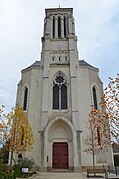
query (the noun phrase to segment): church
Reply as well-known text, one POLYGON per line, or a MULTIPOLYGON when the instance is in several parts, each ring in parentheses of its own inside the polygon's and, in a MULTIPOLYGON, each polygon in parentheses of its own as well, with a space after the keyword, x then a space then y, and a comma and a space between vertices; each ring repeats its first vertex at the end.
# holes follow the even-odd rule
MULTIPOLYGON (((22 74, 21 79, 18 85, 17 96, 16 102, 21 104, 32 127, 35 140, 32 152, 26 152, 25 157, 27 157, 34 160, 40 172, 41 171, 46 171, 54 169, 69 169, 76 171, 80 171, 83 167, 92 166, 92 155, 84 151, 85 145, 84 147, 83 136, 86 131, 86 123, 92 104, 98 110, 98 104, 103 93, 103 85, 99 75, 99 69, 91 65, 85 61, 79 59, 77 47, 77 37, 75 33, 75 23, 73 15, 73 8, 51 8, 49 9, 45 9, 44 28, 43 37, 41 38, 42 44, 41 57, 39 61, 35 61, 32 65, 26 68, 21 71, 22 74)), ((95 161, 97 165, 112 165, 113 161, 111 147, 109 150, 101 154, 96 155, 95 161)))

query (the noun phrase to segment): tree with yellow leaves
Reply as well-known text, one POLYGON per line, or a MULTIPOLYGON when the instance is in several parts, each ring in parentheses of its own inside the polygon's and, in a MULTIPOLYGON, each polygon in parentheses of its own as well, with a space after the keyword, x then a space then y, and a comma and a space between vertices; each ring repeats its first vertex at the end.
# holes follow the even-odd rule
POLYGON ((109 128, 107 116, 102 114, 101 111, 94 108, 92 108, 90 112, 88 121, 87 122, 87 132, 84 138, 84 143, 86 148, 84 150, 85 152, 90 153, 92 154, 93 158, 93 168, 95 168, 95 156, 97 153, 101 153, 107 150, 107 147, 110 142, 109 132, 109 128))
POLYGON ((95 167, 95 157, 96 153, 98 153, 102 152, 107 149, 107 146, 114 143, 115 142, 119 143, 119 74, 117 74, 117 76, 115 79, 111 78, 108 79, 110 80, 108 85, 104 90, 104 94, 101 99, 101 101, 99 104, 99 109, 92 108, 90 113, 89 116, 88 125, 87 123, 88 129, 88 135, 87 133, 85 140, 84 138, 84 143, 85 143, 87 147, 85 150, 86 152, 90 152, 93 156, 93 167, 95 167))
POLYGON ((26 117, 22 107, 21 108, 20 104, 17 104, 15 108, 13 108, 11 112, 6 115, 4 114, 3 113, 4 106, 3 105, 0 111, 0 137, 3 144, 7 142, 9 143, 9 151, 11 155, 10 156, 10 169, 11 169, 13 158, 13 154, 15 153, 20 154, 18 153, 22 153, 26 151, 30 151, 32 148, 33 142, 34 144, 34 139, 32 129, 29 123, 27 118, 26 117))
POLYGON ((119 74, 117 74, 117 77, 115 79, 111 78, 109 78, 109 82, 107 87, 104 90, 104 95, 103 95, 101 103, 98 105, 100 105, 100 109, 103 114, 104 114, 106 110, 108 121, 109 121, 110 131, 111 139, 112 143, 115 142, 119 143, 119 74))

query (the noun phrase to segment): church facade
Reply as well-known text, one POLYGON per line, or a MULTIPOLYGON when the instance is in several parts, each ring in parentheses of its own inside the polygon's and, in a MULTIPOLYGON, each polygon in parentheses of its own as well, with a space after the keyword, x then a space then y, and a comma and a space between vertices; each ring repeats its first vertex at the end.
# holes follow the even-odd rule
MULTIPOLYGON (((45 9, 44 32, 42 39, 42 48, 40 61, 36 61, 30 66, 22 70, 22 76, 18 85, 17 98, 16 102, 22 105, 33 130, 35 141, 32 152, 26 152, 26 157, 33 159, 41 171, 45 171, 49 169, 68 169, 79 170, 83 167, 90 166, 92 165, 92 155, 85 152, 84 149, 83 136, 86 131, 86 122, 88 119, 88 115, 91 109, 91 104, 98 108, 98 104, 103 93, 103 87, 102 82, 99 77, 99 69, 92 66, 83 60, 79 60, 77 46, 77 37, 75 34, 75 25, 72 8, 53 8, 51 9, 45 9)), ((111 149, 109 148, 108 152, 96 156, 96 165, 113 164, 111 149)))

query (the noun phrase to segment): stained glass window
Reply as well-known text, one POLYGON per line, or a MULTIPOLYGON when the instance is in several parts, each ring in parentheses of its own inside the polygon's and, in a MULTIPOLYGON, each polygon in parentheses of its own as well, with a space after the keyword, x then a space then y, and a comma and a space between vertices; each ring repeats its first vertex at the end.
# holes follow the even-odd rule
POLYGON ((61 87, 61 109, 67 109, 67 87, 64 83, 61 87))
POLYGON ((59 109, 59 88, 57 84, 56 83, 53 87, 53 109, 59 109))
POLYGON ((60 75, 56 77, 55 81, 60 84, 61 82, 62 84, 64 80, 63 76, 60 75))
POLYGON ((66 81, 61 73, 59 72, 56 77, 54 81, 53 82, 53 86, 54 84, 53 89, 53 109, 57 109, 61 110, 63 109, 67 109, 67 90, 66 81))

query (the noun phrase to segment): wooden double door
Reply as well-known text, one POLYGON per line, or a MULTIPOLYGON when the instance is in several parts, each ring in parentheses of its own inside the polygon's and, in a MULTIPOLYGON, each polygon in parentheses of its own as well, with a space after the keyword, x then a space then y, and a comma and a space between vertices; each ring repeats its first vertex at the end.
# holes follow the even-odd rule
POLYGON ((54 142, 53 145, 53 168, 56 169, 67 169, 69 168, 68 155, 68 143, 66 142, 54 142))

